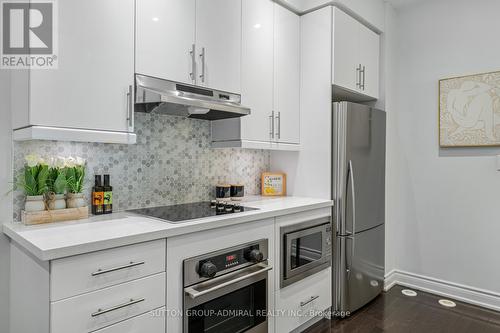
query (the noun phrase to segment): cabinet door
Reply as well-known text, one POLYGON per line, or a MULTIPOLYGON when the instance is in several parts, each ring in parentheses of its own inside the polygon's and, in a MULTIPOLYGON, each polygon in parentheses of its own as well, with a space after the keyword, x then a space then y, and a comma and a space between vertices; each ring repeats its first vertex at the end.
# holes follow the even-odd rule
POLYGON ((241 0, 196 0, 196 37, 197 59, 197 84, 199 85, 235 93, 240 93, 241 87, 241 0))
POLYGON ((185 83, 193 84, 195 75, 191 52, 195 43, 195 0, 137 0, 136 23, 136 72, 142 74, 185 83))
POLYGON ((251 114, 241 118, 242 135, 242 139, 260 141, 270 141, 271 116, 273 108, 273 15, 274 3, 270 0, 243 0, 242 5, 242 91, 242 104, 251 108, 251 114))
POLYGON ((59 67, 55 70, 33 70, 30 74, 30 124, 35 125, 116 131, 134 131, 127 118, 131 106, 127 93, 134 83, 134 0, 86 0, 84 1, 62 1, 58 2, 59 32, 59 67))
POLYGON ((380 43, 379 35, 364 26, 360 24, 360 31, 359 35, 360 45, 360 62, 364 67, 364 71, 362 74, 362 86, 361 91, 362 93, 371 97, 378 98, 379 96, 379 75, 380 43))
POLYGON ((334 8, 333 39, 333 72, 332 74, 333 84, 354 91, 359 91, 359 71, 356 69, 360 67, 359 51, 359 30, 360 23, 348 15, 337 8, 334 8))
POLYGON ((300 20, 299 16, 277 4, 275 6, 275 12, 274 67, 275 78, 274 91, 274 106, 276 123, 275 125, 276 131, 275 140, 279 142, 288 143, 300 143, 300 32, 300 20))

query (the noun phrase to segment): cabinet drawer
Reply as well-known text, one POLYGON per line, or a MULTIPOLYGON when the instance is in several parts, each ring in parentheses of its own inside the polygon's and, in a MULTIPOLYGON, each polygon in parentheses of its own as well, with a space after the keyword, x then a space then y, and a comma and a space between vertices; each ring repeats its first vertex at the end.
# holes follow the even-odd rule
POLYGON ((276 318, 276 332, 290 332, 313 318, 321 314, 321 311, 328 309, 331 305, 331 267, 324 270, 282 289, 276 291, 276 308, 281 315, 276 318))
POLYGON ((51 301, 55 301, 85 293, 165 271, 166 241, 162 239, 154 241, 116 248, 55 260, 51 262, 51 272, 50 285, 51 301))
MULTIPOLYGON (((95 333, 145 333, 143 332, 152 333, 165 333, 165 318, 163 315, 159 316, 153 316, 151 312, 149 312, 133 318, 132 318, 110 326, 104 328, 94 332, 95 333)), ((165 306, 157 310, 160 314, 164 314, 165 306)))
POLYGON ((125 283, 93 292, 59 301, 51 303, 51 333, 65 333, 69 332, 80 333, 89 332, 99 329, 164 306, 165 304, 166 273, 162 273, 125 283))

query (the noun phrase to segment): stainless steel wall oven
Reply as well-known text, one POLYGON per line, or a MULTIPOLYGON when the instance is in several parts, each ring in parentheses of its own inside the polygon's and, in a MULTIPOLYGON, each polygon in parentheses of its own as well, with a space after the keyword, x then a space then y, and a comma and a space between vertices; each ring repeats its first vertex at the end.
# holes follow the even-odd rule
POLYGON ((264 239, 239 246, 225 249, 185 260, 183 264, 184 282, 184 333, 263 333, 268 332, 268 322, 267 318, 268 306, 267 302, 268 286, 268 271, 272 269, 268 264, 268 240, 264 239))

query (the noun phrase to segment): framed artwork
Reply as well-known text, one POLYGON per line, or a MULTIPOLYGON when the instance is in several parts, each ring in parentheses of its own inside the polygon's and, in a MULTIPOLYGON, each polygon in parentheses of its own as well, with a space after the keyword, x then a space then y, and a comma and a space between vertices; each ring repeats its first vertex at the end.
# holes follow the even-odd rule
POLYGON ((439 80, 439 141, 441 147, 477 147, 500 146, 500 71, 445 79, 439 80))
POLYGON ((262 174, 262 180, 261 178, 262 187, 261 192, 263 196, 286 196, 286 173, 276 173, 266 172, 262 174))

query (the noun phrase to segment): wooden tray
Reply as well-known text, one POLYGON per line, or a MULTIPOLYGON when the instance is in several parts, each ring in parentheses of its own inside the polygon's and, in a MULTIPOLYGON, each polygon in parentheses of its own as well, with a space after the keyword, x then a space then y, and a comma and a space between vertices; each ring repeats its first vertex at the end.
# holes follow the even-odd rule
POLYGON ((35 212, 27 212, 23 210, 21 212, 21 221, 26 225, 31 225, 65 221, 83 219, 88 218, 89 215, 88 210, 88 206, 77 208, 71 208, 56 210, 50 210, 35 212))

